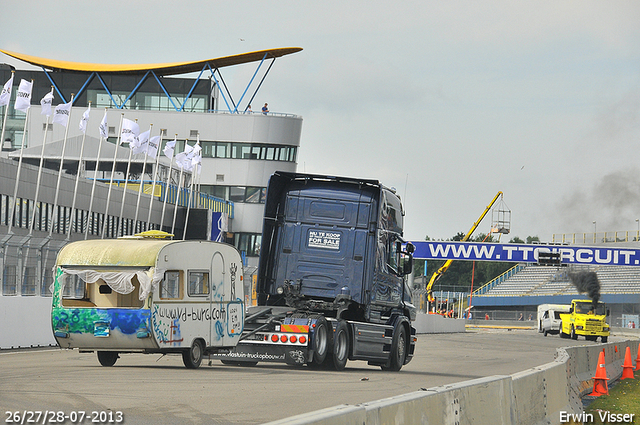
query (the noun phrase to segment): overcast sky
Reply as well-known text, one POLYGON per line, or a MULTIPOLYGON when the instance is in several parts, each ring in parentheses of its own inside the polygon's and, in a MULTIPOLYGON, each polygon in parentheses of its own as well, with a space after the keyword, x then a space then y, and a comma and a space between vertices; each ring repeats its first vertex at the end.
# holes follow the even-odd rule
MULTIPOLYGON (((271 48, 302 47, 304 51, 278 59, 254 101, 254 111, 267 101, 272 111, 298 114, 304 117, 298 171, 377 179, 399 191, 406 208, 405 236, 411 240, 449 238, 470 228, 498 191, 504 192, 504 202, 511 212, 511 237, 539 236, 545 242, 555 233, 637 230, 640 208, 640 1, 316 1, 134 1, 110 0, 106 2, 67 0, 63 2, 25 0, 2 3, 1 49, 47 58, 92 63, 154 63, 199 60, 271 48)), ((246 66, 221 71, 237 100, 255 67, 246 66)), ((491 215, 480 226, 478 232, 489 232, 491 215)), ((0 62, 19 63, 0 54, 0 62)))

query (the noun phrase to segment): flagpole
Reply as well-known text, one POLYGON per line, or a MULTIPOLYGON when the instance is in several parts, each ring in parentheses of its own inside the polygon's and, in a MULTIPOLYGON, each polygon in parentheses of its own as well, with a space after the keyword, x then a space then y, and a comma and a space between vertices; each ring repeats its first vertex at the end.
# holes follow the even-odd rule
MULTIPOLYGON (((170 159, 170 164, 165 191, 162 210, 160 226, 161 231, 163 227, 165 211, 168 197, 169 193, 169 186, 171 181, 172 167, 173 159, 174 155, 173 153, 170 159)), ((174 140, 177 140, 177 135, 176 133, 174 140)), ((175 145, 174 147, 174 152, 175 150, 175 145)))
MULTIPOLYGON (((155 190, 157 175, 157 171, 159 164, 160 153, 160 149, 162 146, 162 129, 160 129, 160 137, 158 147, 158 149, 155 160, 152 177, 152 184, 151 193, 148 211, 147 223, 148 227, 150 227, 152 207, 154 198, 155 190)), ((162 224, 159 229, 162 230, 162 224)))
POLYGON ((138 217, 140 202, 144 179, 143 178, 146 165, 148 158, 148 151, 150 146, 151 140, 151 136, 152 128, 153 124, 150 124, 149 131, 149 138, 147 142, 147 148, 145 151, 144 161, 140 177, 140 182, 138 194, 134 219, 134 234, 137 225, 138 217))
MULTIPOLYGON (((131 141, 129 141, 129 155, 126 172, 124 178, 125 183, 124 184, 124 188, 121 203, 120 215, 119 216, 117 231, 116 235, 119 237, 121 228, 124 235, 124 229, 122 225, 123 214, 127 187, 128 185, 129 176, 133 149, 131 145, 131 141)), ((137 124, 137 119, 135 121, 137 124)))
MULTIPOLYGON (((3 124, 0 139, 0 147, 1 149, 1 144, 4 144, 4 139, 6 124, 8 113, 10 100, 10 96, 9 95, 9 99, 5 107, 5 111, 3 120, 3 124)), ((12 82, 11 87, 13 84, 13 79, 15 75, 15 70, 11 70, 12 75, 10 81, 12 82)), ((12 90, 12 87, 9 88, 12 90)))
MULTIPOLYGON (((13 200, 12 205, 10 211, 9 223, 8 228, 8 234, 11 235, 13 234, 12 228, 14 219, 17 200, 17 195, 20 178, 21 171, 23 159, 23 152, 24 152, 28 121, 30 113, 30 105, 26 112, 25 121, 22 138, 17 173, 14 188, 13 200)), ((33 85, 33 78, 31 82, 33 85)))
MULTIPOLYGON (((65 153, 68 135, 69 123, 71 114, 72 107, 69 111, 69 114, 67 118, 67 124, 65 128, 65 132, 61 154, 59 170, 56 187, 54 198, 53 208, 53 212, 51 220, 51 224, 49 230, 49 236, 51 237, 53 230, 54 223, 59 219, 57 212, 57 206, 62 173, 63 169, 64 155, 65 153)), ((70 102, 73 106, 74 95, 72 92, 70 102)), ((55 122, 55 115, 54 120, 55 122)), ((64 224, 63 227, 64 230, 64 224)))
MULTIPOLYGON (((182 163, 178 164, 178 160, 176 157, 176 161, 179 166, 180 164, 180 172, 178 182, 178 186, 174 207, 174 211, 172 223, 172 228, 171 233, 174 234, 175 224, 178 206, 180 195, 180 189, 181 187, 183 174, 184 166, 182 163)), ((185 139, 185 150, 188 143, 188 139, 185 139)))
MULTIPOLYGON (((69 229, 67 234, 66 241, 69 241, 71 234, 71 229, 75 223, 74 216, 78 189, 79 179, 82 168, 82 164, 85 144, 86 136, 86 128, 87 122, 84 130, 82 139, 80 152, 79 156, 78 167, 76 175, 74 190, 72 201, 70 222, 69 229)), ((91 101, 88 101, 88 110, 90 110, 91 105, 91 101)), ((84 113, 82 119, 84 121, 84 113)), ((88 116, 87 119, 88 122, 88 116)), ((87 224, 88 227, 88 221, 87 224)))
POLYGON ((119 147, 121 138, 122 126, 124 114, 122 112, 121 116, 118 137, 116 141, 113 161, 111 174, 108 192, 104 218, 103 223, 103 227, 101 237, 102 240, 104 237, 108 220, 108 212, 111 194, 113 183, 113 177, 115 173, 116 164, 118 147, 119 147))
POLYGON ((194 177, 193 171, 192 169, 189 188, 189 192, 187 204, 187 209, 186 213, 185 218, 183 233, 183 240, 186 240, 187 225, 189 216, 190 208, 192 200, 194 177))
MULTIPOLYGON (((96 159, 96 163, 94 173, 90 198, 90 201, 88 213, 87 226, 85 230, 85 241, 88 237, 89 227, 89 221, 91 221, 91 229, 94 225, 92 218, 92 211, 97 175, 99 168, 99 163, 101 155, 101 152, 103 141, 102 133, 101 132, 96 159)), ((107 111, 107 108, 105 108, 105 116, 107 111)))
MULTIPOLYGON (((34 200, 34 206, 29 234, 30 236, 34 229, 35 224, 36 212, 36 205, 38 201, 39 193, 41 182, 41 178, 43 167, 44 162, 45 148, 47 136, 49 123, 49 119, 50 115, 46 115, 46 122, 42 145, 37 178, 36 185, 36 190, 34 200)), ((52 95, 54 89, 52 85, 51 93, 52 95)))
POLYGON ((177 193, 174 205, 174 210, 172 222, 171 233, 174 234, 175 224, 179 200, 182 181, 183 173, 183 168, 181 165, 179 176, 177 190, 176 194, 177 193))

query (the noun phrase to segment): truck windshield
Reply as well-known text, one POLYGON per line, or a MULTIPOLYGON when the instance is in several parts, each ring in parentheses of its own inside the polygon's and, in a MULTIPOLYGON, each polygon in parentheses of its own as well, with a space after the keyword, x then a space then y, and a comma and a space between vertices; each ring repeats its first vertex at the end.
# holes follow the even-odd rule
POLYGON ((598 303, 594 311, 594 304, 591 302, 579 302, 575 304, 575 312, 579 314, 589 314, 589 313, 597 315, 605 315, 605 303, 598 303))

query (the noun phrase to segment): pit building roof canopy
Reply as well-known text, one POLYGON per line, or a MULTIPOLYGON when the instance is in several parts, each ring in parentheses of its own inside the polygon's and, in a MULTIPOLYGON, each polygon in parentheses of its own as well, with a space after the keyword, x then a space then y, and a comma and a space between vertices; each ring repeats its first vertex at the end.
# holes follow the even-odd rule
POLYGON ((211 77, 217 86, 222 88, 220 93, 228 111, 232 113, 239 113, 245 110, 252 102, 273 64, 277 58, 301 51, 301 47, 288 47, 262 50, 217 58, 196 61, 138 65, 127 64, 123 65, 83 63, 41 58, 0 49, 1 53, 42 68, 61 99, 66 103, 67 99, 55 79, 58 72, 68 72, 88 75, 82 87, 66 87, 66 92, 75 93, 74 104, 96 75, 116 108, 123 109, 141 86, 148 78, 154 78, 176 111, 183 111, 203 73, 207 70, 211 71, 211 77), (259 63, 237 103, 234 99, 220 72, 221 68, 248 63, 259 63), (186 74, 200 72, 188 93, 179 95, 183 103, 176 103, 162 81, 162 77, 174 75, 186 74), (124 101, 115 99, 111 90, 100 76, 101 74, 118 75, 132 75, 139 79, 124 101), (255 88, 244 108, 240 107, 250 87, 253 83, 262 65, 269 59, 271 63, 255 88))
POLYGON ((197 61, 150 64, 137 65, 131 64, 104 64, 84 63, 42 58, 0 49, 2 53, 28 63, 55 71, 64 71, 88 73, 94 72, 101 73, 116 73, 133 75, 146 73, 153 70, 157 76, 177 75, 201 71, 206 64, 214 68, 219 68, 259 61, 270 58, 274 59, 280 57, 301 51, 300 47, 289 47, 256 51, 235 55, 197 61))

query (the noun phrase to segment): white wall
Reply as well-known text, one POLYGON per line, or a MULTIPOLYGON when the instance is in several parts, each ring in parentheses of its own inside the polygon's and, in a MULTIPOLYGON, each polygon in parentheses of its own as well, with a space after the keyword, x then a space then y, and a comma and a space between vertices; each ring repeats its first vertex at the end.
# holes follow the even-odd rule
POLYGON ((57 345, 53 335, 51 324, 51 306, 52 298, 48 297, 6 296, 0 296, 0 321, 2 325, 0 333, 0 349, 57 345))

